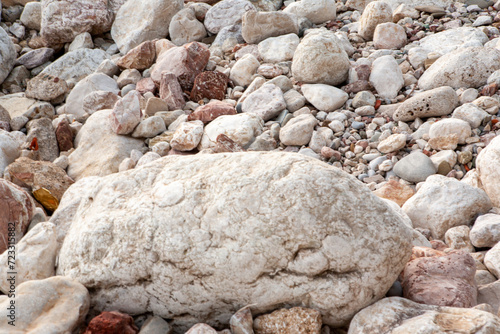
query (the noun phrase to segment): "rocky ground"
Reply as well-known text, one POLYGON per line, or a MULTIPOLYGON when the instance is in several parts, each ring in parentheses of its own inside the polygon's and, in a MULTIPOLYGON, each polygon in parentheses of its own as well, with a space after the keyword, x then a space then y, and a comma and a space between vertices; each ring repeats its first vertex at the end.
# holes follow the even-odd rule
POLYGON ((124 333, 128 334, 203 333, 250 334, 307 333, 500 333, 500 30, 500 4, 483 0, 383 0, 286 0, 41 0, 3 0, 0 4, 0 292, 0 333, 124 333))

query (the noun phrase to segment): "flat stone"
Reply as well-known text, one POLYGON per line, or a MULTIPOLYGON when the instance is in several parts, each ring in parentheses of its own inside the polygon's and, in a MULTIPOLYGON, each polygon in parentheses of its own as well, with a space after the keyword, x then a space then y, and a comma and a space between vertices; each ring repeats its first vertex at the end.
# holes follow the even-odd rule
POLYGON ((16 65, 23 65, 29 70, 44 64, 53 59, 55 51, 54 49, 45 47, 39 49, 33 50, 26 53, 20 57, 16 61, 16 65))
POLYGON ((387 153, 396 152, 405 147, 406 145, 407 136, 404 134, 393 134, 379 143, 377 147, 378 150, 383 153, 387 153))
POLYGON ((131 135, 135 138, 151 138, 165 131, 166 131, 166 127, 162 117, 158 116, 151 116, 141 121, 134 130, 131 135))
POLYGON ((290 3, 284 10, 284 12, 293 14, 299 16, 305 17, 314 24, 321 24, 327 21, 335 20, 336 16, 336 7, 335 0, 302 0, 302 1, 290 3))
POLYGON ((443 55, 447 54, 455 50, 470 47, 482 47, 485 43, 489 41, 488 37, 484 32, 479 29, 470 27, 460 27, 458 28, 445 30, 422 38, 419 42, 419 47, 425 50, 426 53, 437 52, 443 55))
POLYGON ((302 93, 309 103, 310 103, 319 110, 327 112, 331 112, 341 108, 348 99, 348 94, 340 89, 335 87, 323 84, 306 84, 301 86, 302 93))
POLYGON ((220 116, 227 115, 234 115, 237 113, 235 108, 229 104, 224 102, 218 101, 213 101, 205 105, 198 106, 191 114, 189 114, 187 119, 188 121, 199 120, 205 124, 210 122, 220 116))
POLYGON ((467 138, 471 137, 471 128, 469 123, 460 119, 452 118, 444 119, 439 121, 432 124, 429 130, 429 136, 431 139, 441 137, 445 137, 454 134, 458 136, 458 144, 465 144, 467 138))
POLYGON ((26 90, 26 97, 46 101, 52 101, 64 98, 64 94, 66 94, 69 90, 68 85, 65 80, 54 76, 41 73, 29 81, 28 82, 26 90))
POLYGON ((292 33, 276 37, 271 37, 264 40, 259 43, 258 46, 259 53, 264 62, 269 63, 277 63, 292 60, 296 49, 298 47, 300 40, 296 34, 292 33))

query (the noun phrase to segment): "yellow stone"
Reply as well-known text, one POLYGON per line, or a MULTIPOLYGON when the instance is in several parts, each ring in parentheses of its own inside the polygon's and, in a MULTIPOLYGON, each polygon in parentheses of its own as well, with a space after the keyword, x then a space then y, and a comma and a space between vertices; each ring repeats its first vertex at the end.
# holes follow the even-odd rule
POLYGON ((44 188, 40 188, 40 189, 35 190, 34 189, 33 194, 36 200, 42 204, 47 210, 54 211, 56 210, 59 204, 58 200, 50 193, 50 191, 44 188))

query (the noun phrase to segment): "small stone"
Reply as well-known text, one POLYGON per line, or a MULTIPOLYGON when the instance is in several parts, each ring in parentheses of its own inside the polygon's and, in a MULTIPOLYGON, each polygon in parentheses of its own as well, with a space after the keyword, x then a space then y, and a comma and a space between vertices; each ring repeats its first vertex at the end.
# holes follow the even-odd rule
POLYGON ((62 97, 70 90, 65 80, 60 78, 49 75, 40 74, 36 77, 30 80, 27 85, 26 93, 26 97, 46 101, 50 101, 57 100, 62 97))
POLYGON ((142 334, 167 334, 172 332, 172 329, 168 323, 160 317, 158 316, 151 316, 143 324, 139 333, 142 334))
POLYGON ((203 133, 203 122, 196 120, 195 121, 185 122, 180 124, 176 130, 171 141, 170 142, 170 146, 174 149, 180 151, 190 151, 197 147, 201 140, 203 133))
POLYGON ((154 41, 145 41, 129 51, 129 52, 118 61, 117 64, 120 68, 129 69, 144 70, 151 67, 156 57, 156 49, 154 41))
POLYGON ((121 313, 117 311, 113 311, 109 312, 103 312, 98 316, 92 319, 89 324, 84 334, 102 334, 100 333, 115 334, 121 333, 126 334, 137 334, 139 331, 135 325, 132 317, 126 314, 121 313))
POLYGON ((308 102, 321 111, 330 112, 334 111, 342 107, 348 98, 348 94, 340 89, 335 87, 324 84, 306 84, 301 86, 301 90, 308 102))
POLYGON ((425 181, 427 177, 436 173, 436 169, 433 164, 431 159, 426 155, 420 152, 413 152, 413 153, 403 158, 397 162, 393 169, 396 175, 407 181, 415 183, 425 181))
POLYGON ((205 17, 204 23, 207 30, 214 34, 218 33, 225 27, 233 25, 241 21, 243 14, 248 11, 255 11, 256 9, 249 1, 243 0, 224 0, 219 2, 208 10, 205 17))
POLYGON ((145 119, 139 123, 132 133, 132 137, 137 138, 151 138, 165 131, 166 131, 166 127, 162 117, 158 116, 152 116, 145 119))
MULTIPOLYGON (((112 109, 116 103, 121 98, 117 94, 109 91, 97 90, 99 91, 94 91, 87 94, 83 99, 82 104, 82 108, 84 112, 90 115, 97 111, 105 109, 112 109)), ((66 105, 66 111, 68 111, 68 102, 66 105)), ((75 89, 71 90, 74 91, 75 89)))
POLYGON ((484 264, 492 274, 496 276, 497 278, 500 277, 500 244, 498 243, 486 252, 484 259, 484 264))
POLYGON ((276 37, 271 37, 264 40, 258 44, 259 53, 264 62, 271 63, 277 63, 292 60, 296 49, 298 47, 300 40, 296 34, 292 33, 290 34, 284 35, 276 37))
POLYGON ((290 3, 284 10, 284 12, 294 14, 294 15, 306 17, 308 20, 314 24, 321 24, 327 21, 335 20, 336 16, 336 7, 335 0, 302 0, 302 1, 290 3))
POLYGON ((314 129, 318 122, 315 117, 309 114, 304 114, 293 118, 289 121, 286 124, 280 131, 279 136, 280 141, 285 145, 290 146, 298 146, 307 145, 311 139, 314 129))
POLYGON ((358 34, 364 39, 368 41, 372 39, 376 28, 379 24, 387 22, 392 22, 392 9, 387 3, 380 1, 369 2, 365 8, 359 22, 359 27, 358 34))
POLYGON ((374 44, 375 48, 380 49, 399 49, 406 45, 407 41, 407 37, 405 29, 400 25, 390 22, 382 23, 377 25, 374 32, 373 39, 374 44))
POLYGON ((140 94, 135 91, 131 91, 119 101, 115 105, 109 117, 112 130, 117 134, 130 134, 134 129, 140 122, 142 115, 140 104, 140 94))
POLYGON ((379 143, 377 147, 378 150, 383 153, 389 153, 398 151, 406 146, 406 135, 404 134, 394 134, 392 135, 391 135, 387 138, 379 143))
POLYGON ((172 73, 163 72, 161 77, 159 94, 160 92, 160 98, 166 101, 169 110, 182 109, 185 105, 185 101, 181 86, 176 76, 172 73))
POLYGON ((87 48, 92 49, 94 46, 92 39, 92 37, 87 31, 76 36, 71 43, 68 48, 68 52, 71 52, 80 49, 87 48))
POLYGON ((280 112, 286 108, 286 103, 284 99, 283 94, 280 88, 273 84, 265 84, 247 97, 244 101, 242 107, 242 111, 245 113, 249 112, 254 113, 261 117, 265 121, 272 119, 279 115, 280 112))
POLYGON ((489 116, 487 112, 482 109, 474 104, 470 103, 466 103, 455 109, 452 115, 453 119, 454 118, 460 119, 469 123, 472 128, 478 128, 482 124, 483 120, 489 116))
POLYGON ((370 82, 381 97, 391 99, 395 98, 398 94, 400 90, 404 85, 404 81, 401 69, 392 55, 388 55, 386 56, 382 56, 378 58, 373 62, 369 79, 370 82))
POLYGON ((199 101, 205 98, 210 99, 223 100, 225 96, 229 79, 226 75, 220 72, 216 71, 205 71, 196 76, 190 98, 193 101, 199 101))
POLYGON ((68 151, 74 147, 73 144, 73 132, 71 129, 67 120, 62 120, 58 125, 55 132, 56 137, 58 144, 58 145, 60 152, 67 151, 68 151))
POLYGON ((195 15, 195 10, 191 8, 182 9, 174 15, 170 23, 169 30, 169 34, 172 42, 177 45, 181 46, 189 42, 197 41, 201 41, 207 34, 205 27, 200 21, 198 21, 195 15))
POLYGON ((185 334, 217 334, 218 332, 207 324, 199 323, 189 329, 185 334))
POLYGON ((40 2, 27 2, 25 5, 22 13, 20 19, 21 22, 26 28, 35 30, 40 31, 41 27, 42 11, 42 7, 40 2))
POLYGON ((142 156, 137 162, 135 168, 136 166, 136 168, 147 164, 161 158, 162 157, 158 154, 154 152, 148 152, 142 156))
POLYGON ((27 141, 30 143, 36 138, 38 145, 38 150, 35 150, 35 153, 37 160, 52 161, 59 156, 59 151, 58 144, 53 126, 51 120, 47 118, 40 118, 28 122, 27 127, 28 132, 27 137, 27 141))
POLYGON ((462 120, 453 118, 441 120, 432 124, 429 130, 429 136, 431 139, 440 137, 444 137, 454 134, 458 136, 458 144, 465 144, 465 140, 471 136, 471 128, 470 124, 462 120))
POLYGON ((496 245, 500 240, 500 215, 488 213, 478 217, 475 221, 470 232, 470 239, 472 243, 475 247, 480 248, 492 247, 496 245))
POLYGON ((374 106, 376 102, 376 99, 374 95, 369 91, 361 91, 356 94, 352 102, 352 106, 355 108, 359 108, 365 106, 374 106))
POLYGON ((242 35, 245 41, 250 44, 256 44, 270 37, 275 37, 287 34, 293 33, 298 35, 299 29, 296 18, 288 13, 280 11, 266 12, 248 11, 243 14, 242 21, 242 35))
POLYGON ((282 309, 275 311, 270 314, 262 315, 256 318, 254 323, 255 334, 299 334, 303 333, 320 334, 322 324, 321 315, 317 310, 300 307, 296 307, 289 309, 282 309))
POLYGON ((373 192, 376 196, 390 200, 394 202, 400 206, 403 206, 405 202, 415 194, 415 191, 409 186, 401 183, 394 180, 389 180, 385 185, 373 192))
POLYGON ((253 327, 253 320, 251 311, 249 307, 244 307, 236 312, 230 319, 230 326, 232 334, 254 334, 253 327))
POLYGON ((26 53, 20 57, 16 60, 16 64, 24 65, 29 71, 34 68, 44 64, 51 60, 54 56, 55 50, 51 48, 43 48, 33 50, 26 53))
POLYGON ((245 87, 249 85, 253 80, 253 76, 256 72, 260 64, 256 57, 251 54, 247 54, 238 60, 233 66, 230 73, 230 78, 236 85, 245 87))
POLYGON ((205 105, 200 106, 193 112, 188 116, 187 120, 190 121, 197 120, 201 120, 204 124, 208 123, 212 121, 218 117, 224 115, 235 115, 236 111, 234 107, 224 102, 218 101, 213 101, 205 105))

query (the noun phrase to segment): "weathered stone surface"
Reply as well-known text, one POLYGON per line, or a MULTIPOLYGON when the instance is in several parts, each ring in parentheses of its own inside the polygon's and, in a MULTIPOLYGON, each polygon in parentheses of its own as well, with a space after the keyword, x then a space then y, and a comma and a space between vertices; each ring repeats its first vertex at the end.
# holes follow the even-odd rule
POLYGON ((480 181, 481 181, 482 187, 490 198, 495 207, 500 207, 500 172, 499 168, 500 164, 500 137, 496 136, 479 154, 476 160, 476 165, 480 181))
POLYGON ((374 44, 375 48, 380 49, 399 49, 407 44, 407 37, 405 29, 400 25, 390 22, 386 22, 377 25, 374 32, 373 39, 374 44))
POLYGON ((304 333, 313 334, 320 334, 322 324, 320 311, 299 307, 295 307, 290 309, 281 309, 268 314, 257 317, 254 322, 255 334, 282 334, 286 333, 293 334, 300 334, 304 333))
MULTIPOLYGON (((151 312, 173 320, 174 330, 179 332, 200 321, 213 325, 226 325, 233 313, 242 305, 254 304, 255 312, 265 312, 285 303, 291 306, 300 305, 320 310, 324 324, 335 326, 344 324, 360 309, 384 296, 409 258, 411 246, 411 233, 399 216, 352 177, 315 159, 296 154, 248 152, 242 153, 164 157, 138 169, 101 178, 91 187, 86 186, 77 197, 81 200, 65 208, 66 195, 59 210, 67 212, 60 219, 71 225, 59 255, 58 273, 76 278, 92 290, 92 300, 96 310, 113 309, 132 314, 151 312), (207 297, 204 305, 199 304, 200 293, 207 297), (141 259, 130 257, 131 252, 141 254, 141 259), (87 246, 89 242, 95 246, 90 253, 87 246), (203 209, 204 215, 197 215, 197 208, 203 209), (304 221, 310 226, 304 230, 304 221), (288 208, 290 202, 297 204, 288 208)), ((208 126, 220 119, 248 115, 221 116, 208 126)))
POLYGON ((199 106, 195 111, 188 115, 187 121, 199 120, 203 122, 204 124, 208 123, 212 121, 218 117, 224 115, 234 115, 237 113, 234 107, 227 103, 219 101, 213 101, 205 105, 199 106))
POLYGON ((135 326, 133 318, 129 315, 125 314, 115 311, 109 312, 103 312, 99 315, 91 320, 84 334, 100 334, 104 333, 109 334, 119 333, 128 334, 137 334, 139 331, 137 327, 135 326))
POLYGON ((148 92, 155 94, 157 89, 155 82, 149 77, 148 78, 144 78, 137 82, 136 85, 136 90, 143 95, 148 92))
POLYGON ((16 57, 17 55, 15 50, 14 45, 9 36, 4 29, 0 27, 0 85, 5 80, 11 71, 14 66, 16 57))
POLYGON ((484 32, 479 29, 471 27, 458 27, 460 28, 451 29, 439 32, 422 38, 419 42, 419 47, 423 49, 428 53, 433 52, 437 52, 444 55, 458 49, 463 49, 469 47, 480 47, 484 44, 489 41, 488 37, 484 32))
POLYGON ((163 1, 157 0, 127 0, 120 8, 117 13, 111 29, 111 34, 113 39, 122 53, 126 53, 143 42, 160 38, 165 38, 168 34, 170 21, 177 12, 182 9, 184 4, 182 0, 163 1))
POLYGON ((427 177, 436 173, 436 169, 433 164, 431 159, 424 154, 420 152, 414 152, 403 158, 395 164, 393 169, 396 175, 407 181, 416 183, 420 182, 425 181, 427 177))
POLYGON ((181 109, 185 106, 185 101, 182 89, 177 77, 173 73, 167 72, 163 72, 161 76, 159 92, 160 98, 164 100, 167 104, 169 110, 174 110, 181 109))
POLYGON ((385 98, 392 99, 396 97, 401 89, 404 85, 404 79, 400 68, 397 62, 392 55, 386 55, 378 58, 373 62, 369 79, 370 82, 376 90, 380 97, 385 98))
POLYGON ((8 165, 14 161, 19 157, 21 148, 21 144, 8 132, 0 129, 0 177, 3 177, 4 170, 8 165))
POLYGON ((27 98, 32 98, 40 100, 47 101, 60 100, 70 90, 65 80, 51 75, 43 74, 43 73, 28 81, 28 82, 25 94, 27 98))
POLYGON ((112 130, 117 134, 130 134, 134 129, 141 121, 142 113, 140 106, 140 101, 141 95, 136 91, 131 91, 129 93, 116 103, 111 114, 110 113, 109 122, 112 130))
POLYGON ((264 85, 249 95, 244 101, 242 105, 242 111, 246 113, 253 113, 258 115, 265 121, 272 119, 279 115, 280 112, 286 108, 286 104, 281 89, 275 85, 270 83, 264 85))
POLYGON ((500 308, 500 280, 496 280, 492 282, 478 287, 478 303, 484 303, 489 305, 493 308, 493 312, 497 313, 500 308))
POLYGON ((428 333, 444 333, 448 332, 463 333, 498 333, 498 329, 500 325, 500 319, 491 313, 475 309, 444 307, 416 303, 404 298, 398 297, 385 298, 356 314, 351 323, 349 329, 349 334, 387 333, 387 334, 427 332, 428 333))
POLYGON ((450 118, 447 119, 443 119, 439 121, 432 124, 429 130, 429 136, 431 139, 435 138, 444 137, 455 134, 458 138, 458 144, 466 144, 466 139, 470 137, 472 132, 471 127, 469 123, 460 119, 450 118))
POLYGON ((33 50, 26 53, 17 59, 16 62, 17 65, 23 65, 29 70, 30 70, 36 67, 44 64, 52 59, 55 52, 54 49, 45 47, 39 49, 33 50))
POLYGON ((467 48, 460 48, 441 57, 432 64, 419 79, 418 84, 421 89, 427 90, 443 86, 450 86, 453 88, 467 87, 465 88, 477 88, 485 84, 488 78, 494 71, 500 67, 500 50, 492 48, 480 47, 469 47, 467 48))
POLYGON ((359 30, 358 32, 361 37, 367 41, 372 40, 377 25, 388 22, 392 22, 392 9, 386 2, 382 1, 373 1, 368 4, 364 10, 359 22, 359 30))
POLYGON ((378 150, 383 153, 389 153, 397 151, 405 147, 407 138, 406 134, 393 134, 379 143, 377 147, 378 150))
POLYGON ((302 92, 307 101, 320 111, 332 112, 342 107, 348 98, 348 94, 340 89, 329 85, 321 84, 305 84, 301 86, 302 92))
POLYGON ((145 41, 134 48, 127 52, 127 54, 118 61, 117 64, 120 68, 143 70, 149 68, 153 63, 156 57, 156 49, 154 41, 145 41))
POLYGON ((151 73, 151 77, 158 85, 160 82, 162 73, 166 72, 174 74, 177 78, 182 88, 189 91, 192 89, 196 76, 201 73, 207 64, 210 56, 210 51, 203 44, 196 42, 186 44, 182 47, 173 47, 163 52, 158 56, 157 61, 153 70, 151 73))
MULTIPOLYGON (((56 249, 57 245, 55 225, 48 222, 41 222, 34 227, 16 244, 15 265, 17 274, 16 281, 17 285, 27 281, 44 279, 55 275, 55 271, 56 249)), ((9 270, 7 266, 2 266, 0 269, 0 277, 1 279, 0 288, 5 294, 9 294, 10 284, 8 280, 9 276, 9 270)), ((0 260, 4 263, 8 263, 9 252, 5 252, 0 255, 0 260)))
POLYGON ((18 242, 26 232, 31 220, 35 213, 35 204, 33 200, 27 192, 18 186, 0 177, 0 253, 3 253, 8 247, 10 243, 14 244, 18 242), (11 235, 13 231, 15 235, 11 235), (11 234, 9 237, 9 231, 11 234))
POLYGON ((293 2, 285 8, 284 12, 290 13, 296 15, 305 17, 314 24, 320 24, 331 20, 335 20, 336 16, 336 5, 335 0, 304 0, 297 2, 293 2))
POLYGON ((181 151, 190 151, 196 148, 200 142, 203 135, 203 122, 196 120, 195 121, 185 122, 181 123, 175 132, 170 143, 171 147, 176 150, 181 151))
POLYGON ((449 115, 459 103, 458 97, 453 88, 445 86, 423 92, 416 95, 403 102, 398 108, 394 114, 393 117, 395 121, 411 121, 417 118, 422 118, 449 115))
MULTIPOLYGON (((21 333, 37 332, 50 333, 70 333, 78 328, 78 327, 84 320, 89 308, 89 294, 86 288, 81 284, 72 279, 65 277, 56 276, 41 280, 34 280, 23 283, 16 287, 15 305, 17 310, 24 310, 21 312, 16 312, 15 323, 16 332, 21 333)), ((0 297, 0 331, 7 333, 12 333, 12 325, 8 324, 9 307, 11 299, 4 295, 0 297)))
POLYGON ((36 119, 29 122, 26 127, 28 131, 27 138, 27 142, 31 143, 35 137, 38 143, 38 150, 35 151, 35 158, 38 160, 48 161, 53 162, 59 155, 59 150, 57 140, 53 126, 51 120, 48 118, 39 118, 41 119, 36 119))
POLYGON ((292 60, 296 49, 300 41, 299 37, 296 34, 292 33, 281 36, 275 37, 271 37, 264 40, 258 44, 258 50, 260 55, 264 62, 271 63, 277 63, 292 60))
POLYGON ((201 100, 205 98, 209 99, 224 100, 226 92, 228 83, 228 77, 224 74, 220 72, 216 71, 206 71, 197 75, 195 79, 192 91, 190 97, 192 101, 197 101, 201 100))
POLYGON ((242 35, 245 41, 250 44, 256 44, 270 37, 274 37, 292 33, 299 34, 299 28, 296 17, 284 12, 279 11, 267 12, 247 11, 242 18, 242 35))
POLYGON ((285 145, 290 146, 298 146, 307 145, 311 139, 314 129, 318 122, 315 117, 310 114, 304 114, 293 118, 289 121, 288 121, 284 127, 280 129, 279 136, 280 141, 285 145))
POLYGON ((252 3, 246 0, 224 0, 219 2, 208 10, 207 14, 206 12, 204 23, 207 30, 214 34, 219 33, 222 28, 233 25, 239 22, 241 22, 243 14, 248 11, 255 11, 256 9, 252 4, 252 3))
POLYGON ((426 181, 412 197, 403 205, 403 209, 412 220, 414 227, 425 228, 430 230, 433 238, 443 240, 446 231, 451 227, 463 225, 470 225, 477 215, 486 213, 491 209, 492 205, 490 200, 483 190, 468 185, 453 178, 449 178, 439 175, 433 175, 428 177, 426 181))
MULTIPOLYGON (((85 95, 83 99, 82 108, 84 112, 90 115, 97 111, 105 109, 112 109, 118 100, 122 99, 115 93, 109 91, 105 91, 97 90, 98 91, 93 91, 85 95)), ((68 104, 65 105, 68 106, 68 104)))
POLYGON ((376 196, 390 200, 401 206, 410 198, 415 194, 415 191, 410 187, 394 180, 389 180, 385 185, 373 192, 376 196))
POLYGON ((459 107, 454 110, 452 117, 463 120, 469 123, 472 129, 478 128, 487 117, 489 117, 489 114, 481 108, 472 103, 465 103, 459 107))
POLYGON ((130 156, 130 153, 133 149, 140 150, 145 146, 143 140, 128 137, 116 134, 111 127, 109 120, 112 110, 100 110, 91 115, 78 133, 74 141, 75 149, 69 156, 69 165, 67 171, 69 176, 75 180, 88 176, 100 176, 118 172, 118 167, 121 161, 130 156))
POLYGON ((184 8, 175 14, 172 19, 169 26, 169 32, 170 38, 174 44, 181 46, 186 43, 194 41, 201 41, 207 34, 205 27, 200 21, 198 21, 195 15, 195 10, 191 8, 184 8))
POLYGON ((251 84, 253 80, 253 76, 256 72, 260 64, 258 60, 255 56, 251 54, 247 54, 241 58, 235 63, 231 69, 230 75, 230 79, 237 85, 245 87, 251 84))
POLYGON ((166 127, 162 117, 158 116, 151 116, 141 121, 134 130, 131 135, 135 138, 151 138, 162 133, 162 132, 166 131, 166 127))
POLYGON ((477 305, 477 287, 475 281, 475 275, 476 267, 474 259, 467 252, 455 250, 448 253, 436 251, 432 256, 421 254, 426 252, 413 251, 412 260, 408 262, 402 274, 403 278, 402 283, 404 297, 420 304, 468 308, 477 305))
POLYGON ((470 234, 470 239, 473 245, 478 248, 492 247, 496 245, 500 240, 500 215, 488 213, 478 217, 475 221, 471 229, 470 234))
POLYGON ((338 38, 333 32, 327 31, 319 30, 314 32, 311 32, 304 37, 295 52, 292 65, 292 72, 295 79, 305 83, 319 83, 331 85, 339 85, 347 79, 350 66, 349 59, 338 38))

